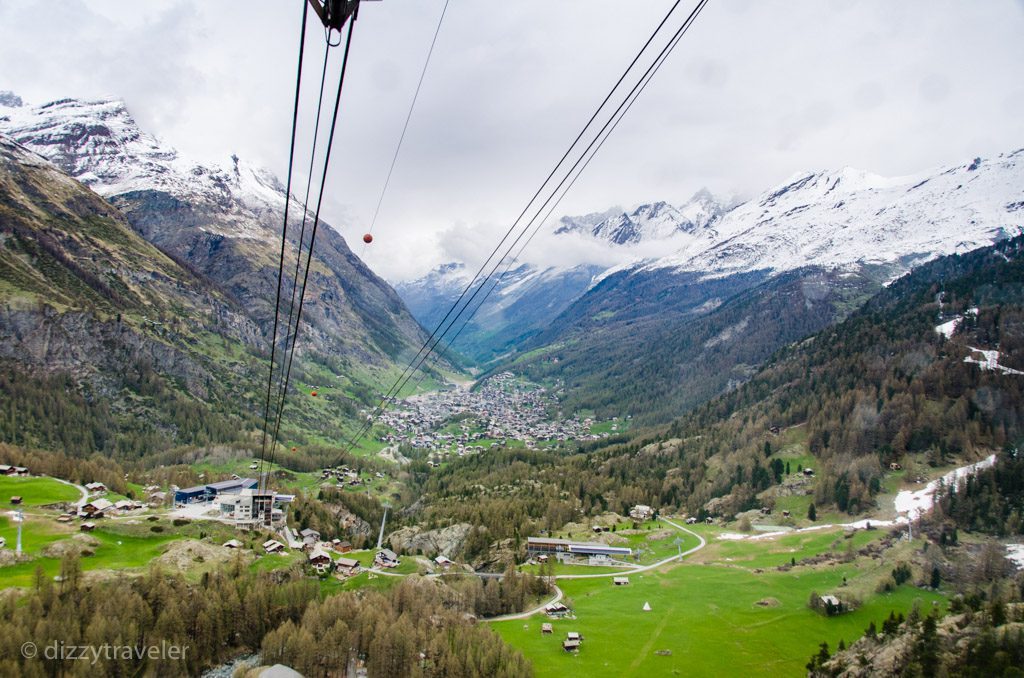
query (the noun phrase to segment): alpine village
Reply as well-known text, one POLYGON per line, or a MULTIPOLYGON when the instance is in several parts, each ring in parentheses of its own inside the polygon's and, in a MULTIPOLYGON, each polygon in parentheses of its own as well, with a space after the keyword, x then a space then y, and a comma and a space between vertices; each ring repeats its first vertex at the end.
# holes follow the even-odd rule
POLYGON ((487 3, 329 0, 235 3, 2 2, 0 10, 0 282, 0 676, 425 677, 813 676, 1024 677, 1024 10, 1019 2, 648 2, 487 3))

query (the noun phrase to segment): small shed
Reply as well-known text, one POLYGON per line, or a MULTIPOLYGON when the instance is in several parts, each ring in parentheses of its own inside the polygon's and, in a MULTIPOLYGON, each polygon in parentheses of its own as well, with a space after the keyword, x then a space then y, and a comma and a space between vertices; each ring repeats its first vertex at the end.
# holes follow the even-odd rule
POLYGON ((630 582, 629 578, 624 576, 613 577, 613 584, 616 586, 621 586, 628 585, 630 582))
POLYGON ((231 549, 235 549, 240 548, 243 546, 242 542, 236 539, 231 539, 223 544, 223 547, 231 549))
POLYGON ((578 651, 581 644, 579 640, 568 640, 563 641, 563 649, 567 652, 573 652, 578 651))
POLYGON ((542 623, 541 628, 541 634, 553 634, 553 625, 550 623, 542 623))
POLYGON ((11 496, 10 501, 11 505, 18 505, 22 504, 22 497, 20 496, 11 496))
POLYGON ((96 526, 94 522, 83 522, 80 527, 80 531, 85 532, 90 532, 94 530, 96 526))

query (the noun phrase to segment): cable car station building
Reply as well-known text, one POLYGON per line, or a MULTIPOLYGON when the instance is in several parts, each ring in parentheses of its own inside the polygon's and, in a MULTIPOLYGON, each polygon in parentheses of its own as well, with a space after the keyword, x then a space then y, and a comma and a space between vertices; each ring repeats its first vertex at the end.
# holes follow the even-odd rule
POLYGON ((175 490, 174 502, 178 506, 201 503, 206 504, 216 504, 222 520, 228 521, 243 529, 268 528, 284 525, 285 519, 285 506, 294 500, 294 495, 279 494, 271 490, 259 490, 257 479, 241 478, 175 490))
POLYGON ((174 503, 178 505, 212 501, 222 494, 237 494, 246 489, 251 489, 258 486, 258 480, 250 478, 243 478, 235 480, 229 480, 175 490, 174 503))
POLYGON ((609 564, 614 560, 624 559, 632 556, 632 549, 625 547, 618 547, 600 543, 578 542, 561 539, 528 537, 527 542, 527 557, 554 557, 563 562, 569 562, 580 559, 586 559, 589 565, 604 565, 609 564))

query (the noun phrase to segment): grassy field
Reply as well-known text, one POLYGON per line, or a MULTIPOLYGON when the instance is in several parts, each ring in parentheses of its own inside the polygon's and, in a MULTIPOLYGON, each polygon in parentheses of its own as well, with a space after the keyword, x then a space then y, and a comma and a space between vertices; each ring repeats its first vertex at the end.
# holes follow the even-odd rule
MULTIPOLYGON (((22 533, 22 542, 23 552, 28 555, 35 555, 42 551, 47 545, 64 538, 70 534, 70 530, 59 525, 51 520, 26 515, 22 533)), ((16 548, 17 530, 17 523, 7 517, 0 516, 0 536, 6 540, 6 549, 12 551, 16 548)), ((0 572, 4 572, 1 567, 0 572)))
POLYGON ((39 477, 16 477, 0 476, 0 505, 9 506, 10 496, 19 496, 23 497, 22 506, 29 507, 34 507, 66 502, 75 502, 81 498, 81 494, 76 488, 59 482, 51 478, 39 477))
POLYGON ((871 620, 879 626, 890 610, 908 612, 917 598, 926 606, 943 597, 905 586, 890 594, 873 596, 857 611, 832 618, 823 617, 806 606, 811 591, 835 591, 844 576, 855 578, 857 570, 852 564, 823 570, 759 573, 728 566, 684 564, 665 572, 633 575, 629 586, 615 587, 606 579, 560 581, 560 585, 574 607, 577 620, 555 621, 554 635, 540 634, 541 617, 493 624, 502 637, 533 661, 536 676, 582 675, 591 676, 672 675, 703 676, 804 676, 804 664, 823 639, 834 649, 840 638, 848 643, 860 636, 871 620), (585 639, 578 656, 563 652, 560 644, 567 631, 579 631, 585 639), (643 602, 650 602, 652 611, 642 611, 643 602), (658 651, 670 650, 671 656, 656 655, 658 651))
POLYGON ((748 541, 720 541, 709 543, 708 547, 694 556, 698 561, 726 563, 747 568, 770 568, 784 565, 823 553, 831 553, 841 557, 850 548, 857 550, 872 541, 885 537, 888 532, 881 530, 861 530, 847 534, 842 531, 828 531, 799 533, 752 542, 748 541))
MULTIPOLYGON (((103 569, 119 570, 143 567, 162 553, 169 542, 180 537, 175 535, 131 536, 98 529, 89 534, 100 543, 91 550, 92 555, 83 556, 80 561, 83 571, 103 569)), ((41 567, 47 576, 52 577, 60 573, 60 558, 42 557, 27 562, 0 568, 0 588, 32 586, 34 580, 36 569, 41 567)), ((55 541, 65 535, 57 534, 51 541, 55 541)), ((27 529, 24 537, 27 546, 27 529)))
MULTIPOLYGON (((623 571, 625 568, 620 567, 577 565, 564 564, 560 562, 556 562, 552 564, 552 571, 554 575, 577 574, 609 574, 623 571)), ((519 568, 522 572, 538 575, 543 571, 541 565, 524 565, 519 568)))

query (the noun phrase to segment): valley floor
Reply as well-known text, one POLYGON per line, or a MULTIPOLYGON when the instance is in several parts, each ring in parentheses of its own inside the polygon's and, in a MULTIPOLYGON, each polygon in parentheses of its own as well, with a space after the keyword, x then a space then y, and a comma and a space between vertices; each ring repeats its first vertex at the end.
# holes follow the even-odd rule
MULTIPOLYGON (((891 610, 907 614, 917 601, 925 608, 945 601, 945 594, 903 585, 892 593, 874 594, 875 584, 890 573, 891 561, 861 556, 846 562, 789 566, 789 562, 829 553, 842 560, 848 542, 856 548, 885 537, 883 530, 849 533, 837 528, 814 534, 793 534, 762 541, 714 542, 693 560, 664 565, 650 571, 631 574, 628 586, 614 586, 610 578, 558 580, 566 603, 574 610, 574 619, 551 620, 540 614, 529 619, 493 623, 500 635, 534 662, 536 676, 576 675, 599 676, 657 675, 715 676, 720 675, 769 676, 804 675, 804 664, 823 639, 834 647, 841 638, 848 644, 860 636, 872 620, 879 627, 891 610), (855 611, 829 618, 807 607, 812 592, 862 598, 863 602, 855 611), (571 630, 585 638, 577 655, 563 651, 562 641, 571 630), (541 622, 552 622, 553 634, 541 634, 541 622)), ((719 530, 700 528, 712 540, 719 530)), ((906 543, 897 548, 909 550, 914 545, 906 543)))

